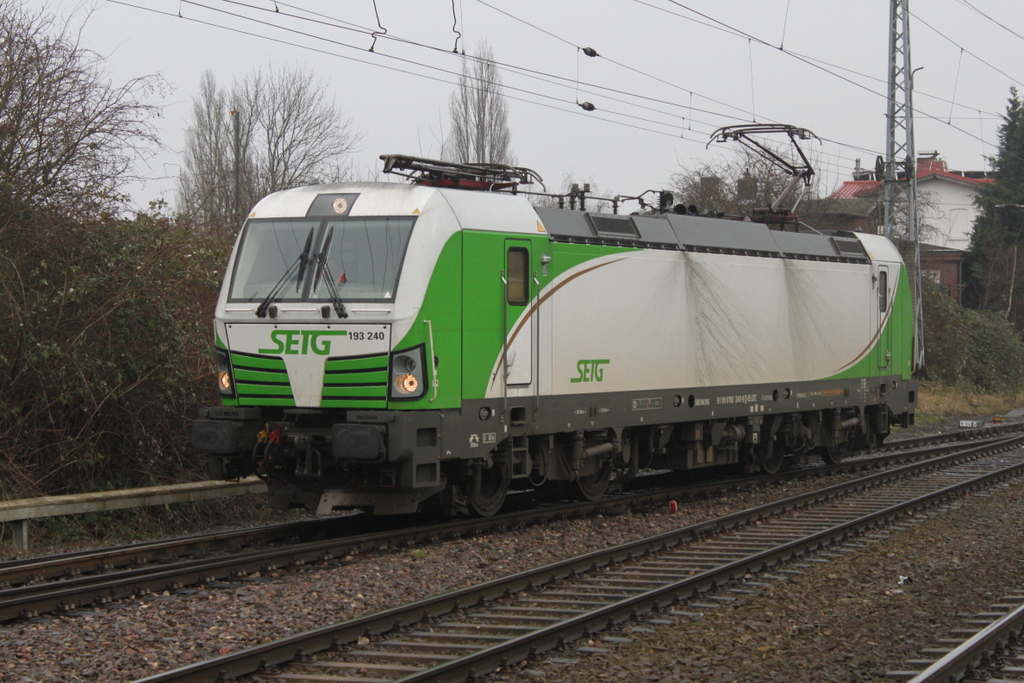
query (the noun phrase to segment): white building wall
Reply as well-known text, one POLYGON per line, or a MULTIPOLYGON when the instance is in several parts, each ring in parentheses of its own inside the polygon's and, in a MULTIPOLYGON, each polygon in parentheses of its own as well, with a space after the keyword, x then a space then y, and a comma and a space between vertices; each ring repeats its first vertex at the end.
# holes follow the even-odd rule
POLYGON ((969 185, 939 177, 934 177, 918 181, 919 215, 922 242, 927 244, 962 250, 969 248, 970 238, 977 211, 973 201, 978 189, 976 185, 969 185))

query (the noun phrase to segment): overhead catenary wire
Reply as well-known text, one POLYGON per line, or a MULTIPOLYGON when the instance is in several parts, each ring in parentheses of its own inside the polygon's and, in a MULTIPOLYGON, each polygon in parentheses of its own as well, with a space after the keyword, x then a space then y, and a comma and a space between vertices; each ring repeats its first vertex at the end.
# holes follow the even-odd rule
MULTIPOLYGON (((720 125, 709 121, 702 121, 693 117, 695 113, 713 117, 730 118, 736 115, 707 108, 693 108, 694 92, 669 81, 601 55, 606 60, 621 67, 669 85, 688 94, 690 104, 642 95, 638 93, 612 88, 595 83, 585 83, 569 78, 504 63, 494 63, 508 72, 531 78, 536 78, 555 87, 564 87, 571 82, 585 92, 623 104, 631 108, 635 107, 656 114, 655 117, 639 115, 625 111, 616 111, 607 107, 601 107, 605 116, 599 117, 589 113, 591 118, 679 139, 679 119, 682 112, 688 130, 694 130, 694 125, 707 127, 709 132, 720 125), (655 106, 643 105, 638 101, 679 109, 675 114, 655 106), (660 120, 656 116, 664 116, 667 120, 660 120)), ((374 57, 395 60, 410 67, 402 68, 314 47, 241 30, 236 28, 194 18, 190 20, 218 28, 273 41, 397 72, 448 84, 454 84, 450 77, 459 77, 456 71, 376 51, 374 57), (423 69, 441 73, 441 77, 423 73, 423 69)), ((511 99, 571 113, 572 109, 562 106, 570 103, 570 99, 539 93, 534 89, 522 88, 507 84, 506 88, 519 94, 507 96, 511 99), (545 99, 543 103, 534 98, 545 99)), ((286 15, 302 21, 314 21, 319 24, 373 36, 374 30, 305 10, 299 10, 310 17, 290 12, 286 15), (321 17, 312 20, 311 16, 321 17)), ((364 52, 366 49, 312 33, 282 26, 273 22, 263 22, 255 18, 226 11, 227 15, 248 21, 254 21, 272 30, 284 30, 309 38, 330 43, 342 48, 364 52)), ((565 39, 550 31, 514 16, 481 0, 477 0, 481 4, 532 27, 556 40, 577 47, 573 42, 565 39)), ((411 46, 444 52, 450 55, 452 51, 404 39, 395 35, 378 33, 376 37, 382 40, 391 40, 411 46)), ((841 148, 877 155, 877 151, 831 139, 827 140, 841 148)), ((744 112, 742 108, 696 93, 697 97, 738 112, 744 112)), ((225 11, 191 0, 181 0, 185 4, 217 12, 225 11)), ((226 3, 251 9, 264 10, 251 4, 234 0, 220 0, 226 3)), ((267 9, 271 13, 285 15, 279 7, 294 9, 294 6, 279 1, 275 6, 276 11, 267 9)), ((928 114, 922 114, 961 131, 952 124, 954 117, 945 117, 941 120, 928 114)), ((114 0, 118 4, 174 16, 169 13, 114 0)), ((881 94, 835 73, 831 74, 877 95, 881 94)), ((746 36, 751 51, 754 42, 763 42, 755 36, 746 36)), ((783 50, 788 54, 804 59, 814 60, 787 50, 783 50)), ((835 68, 857 73, 844 67, 835 68)), ((749 112, 754 121, 759 119, 749 112)), ((956 103, 964 108, 970 105, 956 103)), ((672 3, 685 8, 682 3, 672 3)), ((674 16, 683 16, 671 11, 674 16)), ((761 120, 772 121, 762 116, 761 120)), ((753 99, 753 81, 752 77, 752 103, 753 99)), ((836 155, 840 160, 846 157, 836 155)), ((743 34, 732 32, 735 36, 743 34)), ((465 59, 474 59, 467 55, 465 59)), ((981 139, 983 145, 988 143, 981 139)))
MULTIPOLYGON (((363 51, 360 47, 307 32, 220 9, 195 0, 180 0, 185 4, 244 20, 251 21, 262 25, 356 50, 363 51)), ((494 60, 488 60, 493 66, 543 80, 553 85, 574 86, 578 82, 570 77, 565 77, 494 60)), ((683 105, 668 100, 646 96, 593 83, 580 82, 579 85, 655 103, 679 107, 683 105)), ((377 34, 378 38, 391 40, 407 45, 430 50, 445 54, 451 54, 448 50, 403 38, 392 34, 377 34)), ((385 57, 398 60, 410 64, 451 74, 456 73, 449 70, 396 56, 378 53, 385 57)), ((344 26, 337 27, 372 37, 374 32, 373 28, 364 28, 350 22, 343 22, 344 26)), ((277 14, 266 8, 237 0, 218 0, 223 3, 244 7, 258 11, 277 14)), ((727 118, 733 115, 707 109, 699 108, 695 110, 709 115, 727 118)), ((326 26, 335 26, 334 21, 327 19, 321 19, 314 22, 326 26)), ((474 55, 463 55, 467 60, 482 61, 474 55)), ((145 9, 150 9, 123 2, 114 3, 145 9)), ((288 16, 302 20, 306 18, 293 14, 285 14, 288 16)), ((534 91, 517 88, 521 92, 534 94, 534 91)), ((234 30, 229 26, 215 25, 228 30, 234 30)), ((729 104, 714 102, 733 109, 729 104)), ((627 103, 624 99, 616 101, 627 103)), ((718 127, 713 124, 707 124, 712 127, 718 127)))
MULTIPOLYGON (((672 122, 668 122, 613 110, 607 107, 603 107, 603 113, 611 116, 635 121, 641 124, 670 127, 672 131, 666 130, 656 130, 646 126, 607 118, 606 116, 592 117, 602 121, 623 125, 648 132, 675 137, 674 130, 675 126, 674 115, 649 107, 635 104, 629 105, 673 117, 672 122)), ((221 9, 212 8, 194 0, 181 0, 186 4, 234 17, 248 20, 272 28, 279 28, 303 36, 322 40, 332 44, 363 52, 363 48, 306 32, 284 27, 221 9)), ((299 48, 308 49, 324 54, 336 56, 372 66, 378 66, 374 62, 313 48, 309 46, 240 30, 235 28, 202 20, 192 17, 178 17, 187 18, 198 23, 255 37, 261 37, 299 48)), ((458 77, 459 73, 409 60, 377 51, 375 56, 393 59, 409 64, 433 69, 451 76, 458 77)), ((429 79, 453 85, 457 82, 441 78, 433 77, 404 69, 379 65, 390 70, 415 76, 421 76, 429 79)), ((568 99, 562 99, 537 93, 535 91, 511 86, 504 87, 518 92, 548 99, 561 103, 569 103, 568 99)), ((720 124, 696 120, 691 116, 691 130, 693 122, 707 127, 705 135, 718 128, 720 124)), ((526 97, 507 95, 509 99, 546 106, 563 111, 567 110, 530 100, 526 97)), ((346 28, 362 32, 369 36, 374 31, 368 28, 364 29, 350 22, 346 22, 346 28)), ((678 103, 641 96, 641 98, 655 102, 660 102, 673 106, 683 106, 678 103)), ((408 44, 421 45, 416 43, 390 35, 380 34, 381 38, 390 38, 408 44)), ((149 8, 141 7, 117 0, 111 0, 115 3, 161 13, 160 11, 149 8)), ((627 92, 608 88, 594 84, 587 84, 588 86, 613 92, 623 92, 627 95, 631 94, 627 92)), ((728 116, 721 113, 695 108, 694 110, 714 116, 728 116)), ((238 0, 221 0, 232 5, 252 6, 238 0)), ((552 76, 561 81, 572 82, 563 77, 552 76)), ((518 68, 511 65, 505 65, 510 69, 514 70, 518 68)), ((617 98, 610 98, 614 101, 626 102, 617 98)), ((687 142, 698 142, 687 140, 687 142)), ((439 50, 446 53, 446 50, 439 50)))
MULTIPOLYGON (((678 0, 665 0, 670 3, 704 18, 713 23, 697 22, 705 26, 719 30, 740 38, 755 42, 765 47, 778 51, 825 73, 872 94, 884 98, 888 96, 884 93, 876 91, 865 85, 833 71, 836 69, 848 72, 861 77, 882 83, 886 80, 825 61, 810 57, 786 48, 774 46, 766 40, 721 21, 688 6, 678 0)), ((641 0, 633 1, 667 13, 685 20, 696 21, 691 18, 641 0)), ((922 95, 947 103, 951 101, 941 97, 915 90, 915 94, 922 95)))
MULTIPOLYGON (((556 40, 579 50, 581 48, 572 41, 567 39, 507 11, 494 6, 484 0, 475 1, 513 20, 523 24, 556 40)), ((676 84, 643 71, 611 59, 603 54, 599 54, 601 58, 625 69, 668 86, 681 90, 689 94, 689 109, 692 113, 694 92, 676 84)), ((748 115, 757 123, 757 118, 752 111, 743 109, 702 95, 697 95, 714 103, 736 109, 740 113, 748 115)), ((880 151, 839 142, 835 140, 827 140, 837 145, 874 155, 879 155, 880 151)), ((772 123, 780 123, 780 121, 762 117, 761 120, 772 123)), ((692 116, 690 116, 688 130, 692 130, 692 116)), ((649 5, 641 0, 636 0, 641 4, 649 5)), ((711 113, 704 110, 699 110, 703 113, 711 113)), ((875 79, 883 83, 884 79, 875 79)), ((855 161, 852 159, 844 159, 848 161, 855 161)), ((656 9, 662 9, 652 6, 648 5, 656 9)), ((681 135, 681 139, 687 139, 681 135)))
MULTIPOLYGON (((540 27, 519 18, 504 10, 496 8, 482 0, 477 0, 478 3, 483 4, 515 20, 525 24, 533 28, 562 42, 575 47, 574 43, 540 27)), ((822 138, 823 141, 827 141, 842 147, 876 156, 882 154, 881 150, 867 148, 860 146, 842 142, 829 138, 822 138)), ((604 55, 599 55, 618 65, 628 69, 636 73, 647 76, 666 84, 675 87, 681 87, 645 73, 639 70, 632 68, 609 59, 604 55)), ((852 70, 836 65, 829 65, 836 68, 848 71, 852 73, 876 80, 881 83, 885 83, 884 79, 880 79, 852 70)), ((752 110, 744 110, 736 108, 741 112, 750 116, 755 123, 759 119, 752 110)), ((752 79, 751 89, 752 107, 753 105, 753 75, 751 66, 751 81, 752 79)), ((838 156, 839 159, 851 162, 855 160, 846 157, 838 156)), ((761 120, 776 123, 780 122, 762 117, 761 120)), ((720 104, 724 104, 717 100, 711 100, 720 104)), ((694 94, 690 91, 691 101, 694 94)), ((998 117, 998 114, 992 114, 993 117, 998 117)), ((749 46, 752 39, 748 39, 749 46)), ((641 4, 649 4, 641 1, 641 4)), ((827 62, 821 62, 825 64, 830 64, 827 62)), ((881 93, 874 92, 881 96, 881 93)), ((656 7, 654 9, 662 9, 656 7)))
MULTIPOLYGON (((689 94, 691 102, 688 108, 691 112, 690 120, 692 129, 692 124, 695 120, 692 115, 693 111, 713 116, 718 116, 729 120, 736 115, 701 108, 695 108, 692 104, 692 98, 695 94, 703 99, 751 116, 756 121, 753 113, 742 108, 699 94, 655 76, 608 58, 602 55, 598 55, 608 61, 633 72, 679 89, 689 94)), ((555 75, 502 62, 492 61, 495 66, 544 80, 551 83, 551 79, 562 82, 562 84, 575 84, 578 82, 570 78, 555 75)), ((682 104, 668 100, 646 96, 592 83, 578 83, 587 87, 602 91, 607 98, 609 92, 650 102, 683 108, 682 104)), ((195 0, 181 0, 191 5, 227 14, 236 17, 250 20, 284 30, 295 32, 308 37, 318 37, 313 34, 283 27, 268 22, 264 22, 240 15, 211 7, 195 0)), ((392 34, 378 36, 409 45, 446 53, 446 50, 396 36, 392 34)), ((575 47, 573 43, 533 24, 502 10, 496 10, 505 15, 559 40, 575 47)), ((665 115, 674 118, 675 115, 663 111, 629 102, 620 98, 610 98, 614 101, 665 115)), ((241 0, 219 0, 222 2, 238 6, 242 6, 260 11, 270 11, 266 8, 252 5, 241 0)), ((352 22, 343 22, 345 29, 364 33, 369 36, 373 33, 373 29, 360 27, 352 22)), ((388 55, 382 55, 395 59, 427 68, 436 69, 449 74, 454 72, 388 55)), ((641 122, 659 125, 675 125, 644 117, 634 116, 632 117, 641 122)), ((318 13, 311 13, 322 18, 316 22, 328 26, 335 25, 335 21, 318 13)), ((707 135, 721 124, 695 121, 708 127, 707 135)), ((320 39, 350 48, 359 50, 359 47, 320 37, 320 39)), ((533 91, 506 85, 505 87, 524 93, 537 94, 533 91)), ((606 107, 605 111, 614 115, 628 118, 632 116, 624 112, 610 112, 606 107)), ((466 55, 467 59, 480 61, 475 56, 466 55)), ((490 4, 477 0, 489 8, 495 9, 490 4)), ((775 123, 780 122, 770 119, 761 118, 765 121, 775 123)), ((528 101, 521 98, 512 98, 517 100, 528 101)), ((301 19, 298 15, 288 15, 301 19)), ((587 94, 597 94, 592 91, 587 94)))
POLYGON ((786 5, 785 13, 783 23, 782 36, 780 40, 780 48, 784 48, 786 32, 788 25, 788 19, 790 7, 790 0, 787 0, 786 5))
MULTIPOLYGON (((458 46, 459 42, 462 37, 462 33, 457 29, 458 25, 458 18, 456 14, 455 0, 452 0, 452 8, 453 20, 452 31, 456 34, 455 45, 453 49, 453 53, 458 53, 458 46)), ((465 54, 465 47, 461 53, 465 54)))
MULTIPOLYGON (((690 109, 692 109, 692 99, 695 94, 699 97, 713 104, 726 107, 746 116, 753 115, 750 111, 711 97, 695 92, 669 80, 658 77, 645 71, 628 65, 614 59, 601 52, 597 57, 626 70, 677 90, 687 93, 690 97, 690 109)), ((475 0, 480 4, 511 19, 567 45, 579 50, 582 46, 507 11, 497 7, 483 0, 475 0)))
MULTIPOLYGON (((955 99, 956 92, 957 90, 964 51, 961 49, 960 53, 960 57, 958 61, 957 69, 953 87, 953 95, 952 99, 956 100, 955 99)), ((947 121, 951 121, 953 112, 953 105, 951 105, 949 118, 948 116, 947 121)))
POLYGON ((961 61, 964 53, 965 53, 984 65, 1018 85, 1024 86, 1020 81, 979 56, 962 45, 952 38, 933 26, 925 20, 913 12, 909 14, 917 21, 959 49, 961 61))
MULTIPOLYGON (((688 6, 678 0, 666 0, 668 2, 705 19, 716 25, 712 27, 734 35, 752 40, 762 45, 781 52, 852 85, 856 87, 881 97, 887 96, 851 79, 836 73, 811 59, 802 56, 790 50, 774 46, 760 38, 712 17, 688 6)), ((944 120, 940 117, 915 107, 915 113, 925 118, 945 125, 971 138, 980 139, 968 130, 952 124, 952 120, 944 120)), ((635 1, 686 19, 692 19, 639 0, 635 1)))
POLYGON ((1024 35, 1010 28, 1003 23, 995 19, 987 14, 967 0, 959 0, 960 4, 961 4, 976 12, 997 26, 1003 29, 1019 39, 1024 40, 1024 35))
POLYGON ((753 51, 752 42, 748 39, 748 50, 749 70, 750 80, 751 102, 751 119, 753 122, 757 122, 755 98, 755 82, 753 66, 753 51))
MULTIPOLYGON (((291 32, 301 36, 324 41, 336 45, 359 51, 364 50, 358 46, 352 45, 304 31, 282 26, 278 24, 261 20, 210 6, 194 0, 181 0, 183 3, 236 18, 254 22, 270 28, 291 32)), ((576 82, 573 79, 559 76, 502 62, 491 61, 495 66, 542 80, 555 85, 559 84, 551 81, 558 81, 564 85, 576 82)), ((372 28, 361 27, 357 24, 345 21, 339 25, 337 21, 318 13, 309 13, 320 18, 315 20, 289 13, 285 15, 321 25, 338 27, 350 31, 354 31, 372 37, 375 32, 372 28)), ((587 82, 586 86, 605 92, 612 92, 626 96, 676 107, 683 107, 680 103, 642 95, 587 82)), ((396 36, 392 34, 378 34, 377 37, 393 40, 400 43, 443 53, 450 54, 447 50, 396 36)), ((381 56, 419 67, 436 70, 451 75, 457 75, 456 72, 420 62, 378 52, 381 56)), ((606 113, 625 118, 632 118, 642 123, 664 126, 675 126, 666 122, 621 112, 613 112, 605 108, 606 113)), ((241 0, 218 0, 222 3, 275 14, 269 8, 252 5, 241 0)), ((519 88, 509 85, 503 87, 525 94, 547 98, 562 102, 568 101, 559 98, 555 98, 537 93, 533 90, 519 88)), ((667 113, 654 109, 612 97, 613 100, 633 106, 639 107, 665 115, 667 113)), ((696 109, 696 111, 710 115, 731 119, 730 115, 705 109, 696 109)), ((712 130, 716 129, 720 125, 707 122, 697 122, 702 123, 712 130)), ((394 70, 416 76, 416 72, 388 67, 394 70)), ((236 30, 231 27, 205 22, 211 25, 230 30, 236 30)), ((725 103, 720 104, 744 113, 742 108, 732 106, 725 103)), ((530 101, 527 97, 509 97, 518 101, 530 101)), ((355 61, 371 65, 376 64, 355 58, 355 61)), ((466 59, 480 60, 480 59, 467 54, 466 59)), ((629 67, 625 67, 639 73, 644 73, 629 67)), ((559 39, 569 44, 573 43, 564 39, 559 39)), ((528 22, 523 22, 532 27, 536 26, 528 22)), ((289 43, 301 48, 306 46, 289 43)), ((555 35, 548 31, 543 32, 549 35, 555 35)), ((452 83, 441 78, 441 82, 452 83)), ((691 94, 691 98, 694 93, 681 89, 691 94)), ((116 4, 128 4, 123 1, 116 4)), ((697 95, 705 99, 709 99, 702 95, 697 95)), ((345 58, 352 58, 339 55, 335 55, 345 58)), ((675 115, 667 114, 674 119, 675 115)), ((772 122, 778 123, 769 119, 763 119, 772 122)), ((505 12, 501 12, 509 16, 513 16, 505 12)), ((665 134, 665 130, 658 133, 665 134)), ((284 5, 290 7, 294 9, 294 6, 284 5)))
MULTIPOLYGON (((413 71, 327 50, 208 21, 133 4, 124 0, 110 0, 111 3, 188 21, 220 30, 224 30, 246 36, 270 41, 275 43, 392 71, 449 85, 457 85, 458 81, 413 71)), ((660 130, 591 114, 587 117, 658 135, 678 139, 672 130, 660 130)), ((576 113, 574 108, 565 108, 515 95, 504 95, 509 99, 571 114, 576 113)), ((676 125, 603 109, 605 113, 674 128, 676 125)), ((412 64, 418 63, 378 52, 372 54, 412 64)), ((571 104, 570 100, 538 95, 561 104, 571 104)), ((368 51, 358 47, 339 43, 339 45, 365 53, 368 51)), ((429 67, 455 77, 460 75, 456 72, 429 67)), ((471 83, 470 88, 479 89, 471 83)))
MULTIPOLYGON (((858 71, 784 49, 784 40, 780 44, 779 49, 789 55, 822 70, 831 75, 870 92, 880 97, 886 97, 883 93, 875 91, 832 71, 832 69, 837 69, 881 83, 885 80, 858 71)), ((675 0, 667 0, 673 4, 695 13, 714 23, 696 22, 706 26, 748 39, 748 46, 755 42, 772 47, 768 42, 695 10, 675 0)), ((476 1, 513 19, 529 26, 555 39, 570 45, 574 43, 504 10, 494 7, 483 0, 476 1)), ((977 138, 972 133, 952 124, 953 119, 959 120, 963 117, 948 116, 945 121, 930 113, 919 111, 924 117, 949 126, 961 133, 977 138)), ((947 99, 921 91, 916 91, 919 95, 955 106, 967 107, 969 105, 958 105, 954 99, 947 99)), ((833 140, 829 141, 840 146, 877 155, 877 151, 833 140)), ((641 0, 634 1, 688 20, 695 21, 691 18, 674 13, 641 0)), ((1001 115, 995 112, 987 112, 992 118, 1000 119, 1001 115)), ((984 146, 987 142, 983 138, 978 138, 984 146)), ((758 119, 750 112, 754 121, 758 119)), ((991 64, 984 63, 997 71, 991 64)))
MULTIPOLYGON (((521 19, 509 13, 494 7, 486 3, 481 0, 477 0, 483 4, 502 13, 503 14, 532 27, 556 39, 566 43, 572 45, 573 43, 562 38, 553 33, 531 23, 521 19)), ((236 0, 223 0, 223 1, 246 6, 249 7, 254 8, 253 6, 236 0)), ((703 22, 697 22, 703 24, 701 25, 711 26, 727 32, 730 32, 729 30, 721 27, 717 27, 707 23, 703 22)), ((403 42, 407 42, 410 44, 418 45, 422 47, 429 47, 432 49, 438 49, 431 46, 426 46, 410 41, 401 41, 403 42)), ((336 20, 328 20, 323 22, 323 23, 331 25, 336 25, 336 20)), ((502 66, 511 69, 520 69, 512 65, 502 64, 502 66)), ((857 74, 861 76, 868 77, 868 76, 864 74, 860 74, 857 72, 852 70, 848 70, 852 73, 857 74)), ((684 17, 675 13, 670 13, 692 21, 694 20, 688 17, 684 17)), ((799 57, 807 58, 802 55, 797 55, 797 53, 793 53, 790 51, 785 51, 799 57)), ((844 67, 840 67, 837 65, 830 65, 834 68, 837 68, 846 70, 844 67)), ((717 113, 708 111, 709 114, 714 115, 722 115, 721 113, 717 113)), ((946 123, 951 123, 952 117, 947 117, 946 123)), ((923 93, 919 91, 919 95, 928 96, 928 93, 923 93)), ((315 13, 310 13, 319 16, 323 17, 326 16, 321 14, 315 13)), ((738 33, 735 31, 731 31, 735 35, 742 35, 742 33, 738 33)), ((667 103, 673 106, 680 106, 676 103, 667 103)), ((594 84, 590 84, 594 87, 601 88, 601 86, 594 84)), ((635 94, 631 93, 623 93, 630 96, 635 96, 635 94)), ((719 103, 729 107, 733 106, 723 103, 719 103)), ((344 22, 352 26, 356 26, 348 22, 344 22)), ((642 4, 646 4, 650 6, 649 3, 640 2, 642 4)), ((998 116, 998 114, 992 113, 993 116, 998 116)), ((941 101, 942 101, 942 98, 936 98, 941 101)), ((821 63, 828 64, 826 61, 821 63)), ((741 111, 741 108, 735 108, 741 111)), ((365 30, 369 33, 371 31, 365 30)), ((680 4, 679 2, 674 4, 680 4)), ((254 9, 260 9, 259 7, 254 9)), ((812 57, 807 59, 813 59, 812 57)), ((879 78, 874 80, 880 80, 879 78)), ((944 100, 948 102, 950 100, 944 100)), ((523 73, 528 72, 527 70, 523 73)), ((279 4, 284 4, 283 2, 279 4)), ((770 120, 771 119, 765 119, 770 120)))
MULTIPOLYGON (((385 65, 359 58, 313 47, 309 45, 297 43, 191 17, 175 16, 215 28, 236 32, 243 35, 270 40, 282 44, 340 58, 413 76, 453 85, 456 81, 429 75, 403 68, 385 65)), ((614 111, 606 107, 600 116, 591 115, 590 118, 664 136, 671 136, 676 139, 674 117, 671 124, 647 117, 641 117, 625 112, 614 111), (651 127, 658 127, 671 125, 671 131, 651 127), (641 123, 650 125, 639 125, 630 121, 641 123)), ((568 100, 539 95, 534 91, 512 88, 533 96, 547 97, 550 101, 545 103, 513 95, 507 95, 511 99, 566 112, 571 110, 551 104, 550 100, 560 104, 568 103, 568 100)), ((201 3, 188 0, 182 0, 183 3, 254 22, 269 28, 284 28, 270 22, 265 22, 221 9, 207 7, 201 3)), ((343 47, 365 53, 363 48, 294 29, 284 29, 299 35, 325 41, 343 47)), ((392 59, 418 66, 425 66, 420 63, 375 51, 374 56, 392 59)), ((690 129, 696 123, 707 127, 706 136, 719 125, 708 122, 696 121, 691 115, 690 120, 690 129)), ((373 34, 373 29, 364 29, 348 21, 346 28, 369 35, 373 34)), ((150 8, 112 0, 116 3, 161 14, 170 14, 150 8)), ((457 72, 436 67, 428 67, 452 77, 458 77, 457 72)), ((236 0, 225 0, 227 4, 249 6, 236 0)), ((692 143, 701 144, 697 141, 686 140, 692 143)), ((681 106, 676 103, 666 102, 675 106, 681 106)), ((714 112, 707 112, 713 115, 722 115, 714 112)))

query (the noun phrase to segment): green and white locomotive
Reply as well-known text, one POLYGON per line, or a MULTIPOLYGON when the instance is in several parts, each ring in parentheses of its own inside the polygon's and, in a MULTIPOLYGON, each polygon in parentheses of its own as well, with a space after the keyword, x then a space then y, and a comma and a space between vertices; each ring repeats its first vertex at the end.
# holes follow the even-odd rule
POLYGON ((386 169, 407 172, 414 182, 319 185, 278 192, 259 201, 239 234, 217 305, 215 327, 221 406, 205 408, 193 428, 193 448, 209 456, 211 477, 230 478, 256 473, 268 482, 272 504, 317 510, 360 508, 379 514, 411 513, 431 504, 453 513, 494 514, 512 489, 566 486, 583 498, 597 498, 648 468, 684 470, 736 463, 772 472, 788 457, 834 460, 881 443, 893 425, 914 423, 913 316, 906 270, 894 245, 879 235, 772 230, 767 224, 671 212, 625 215, 536 207, 515 189, 529 171, 491 166, 465 166, 389 155, 386 169))

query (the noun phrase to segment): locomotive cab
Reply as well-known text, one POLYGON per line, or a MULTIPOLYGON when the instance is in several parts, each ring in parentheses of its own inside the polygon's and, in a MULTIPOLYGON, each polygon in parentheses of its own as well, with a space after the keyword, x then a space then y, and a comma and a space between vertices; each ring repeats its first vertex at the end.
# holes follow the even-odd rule
MULTIPOLYGON (((430 329, 410 330, 423 301, 424 277, 432 272, 438 255, 428 217, 423 228, 417 226, 425 212, 450 225, 445 206, 423 189, 393 185, 305 187, 272 195, 259 203, 239 234, 219 299, 216 317, 218 384, 222 405, 204 409, 193 427, 193 448, 209 456, 211 478, 228 478, 256 473, 272 481, 273 500, 282 506, 301 505, 320 510, 325 488, 349 487, 363 492, 348 506, 377 506, 388 497, 378 492, 417 489, 415 475, 399 464, 416 449, 437 448, 436 418, 400 420, 391 408, 426 398, 436 376, 431 367, 430 329)), ((437 467, 419 469, 418 481, 433 494, 442 484, 437 467)), ((405 507, 413 510, 420 497, 414 494, 405 507)))

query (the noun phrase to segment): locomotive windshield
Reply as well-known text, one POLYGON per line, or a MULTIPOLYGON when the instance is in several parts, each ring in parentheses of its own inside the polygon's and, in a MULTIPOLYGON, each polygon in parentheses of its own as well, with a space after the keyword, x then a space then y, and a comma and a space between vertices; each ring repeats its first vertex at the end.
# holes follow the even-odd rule
POLYGON ((232 302, 260 301, 267 297, 290 270, 294 271, 275 296, 275 300, 294 301, 328 301, 332 294, 324 281, 329 276, 343 301, 393 301, 400 270, 415 218, 407 217, 348 217, 327 220, 293 219, 253 219, 246 223, 236 260, 229 297, 232 302), (322 256, 324 261, 322 266, 294 268, 295 263, 307 257, 314 264, 322 256))

